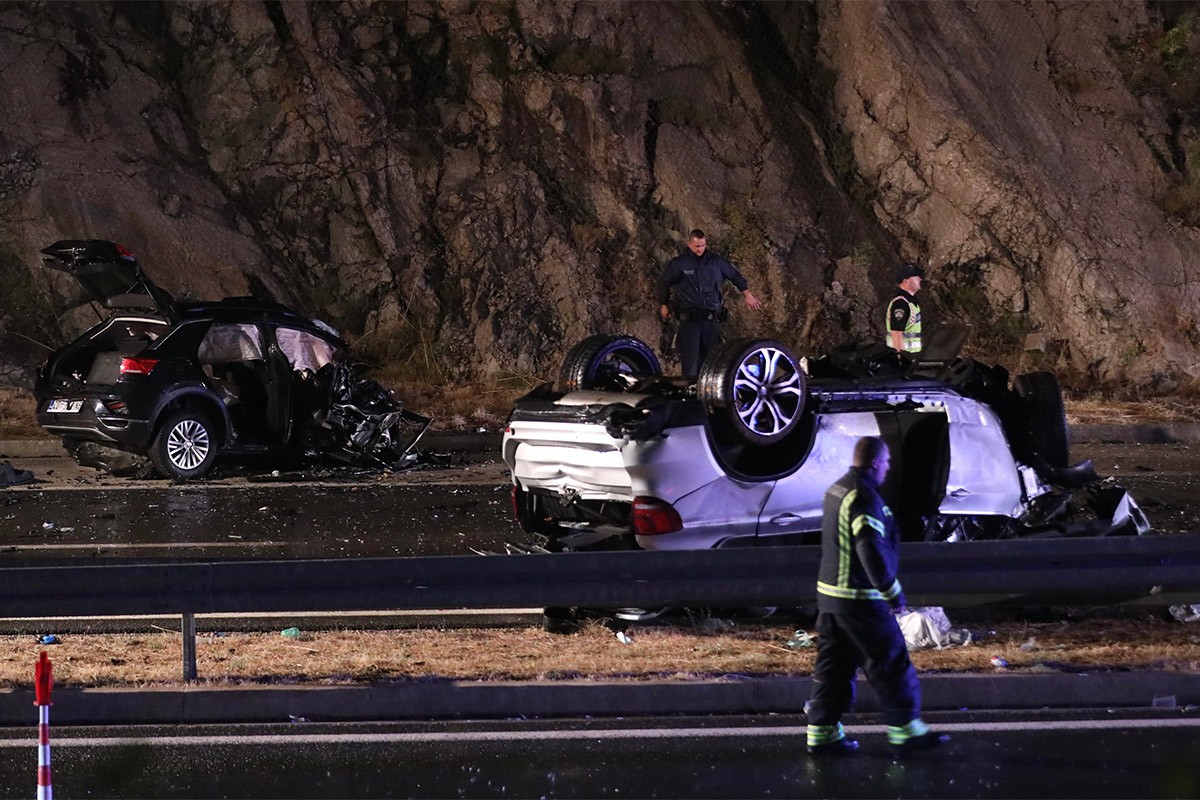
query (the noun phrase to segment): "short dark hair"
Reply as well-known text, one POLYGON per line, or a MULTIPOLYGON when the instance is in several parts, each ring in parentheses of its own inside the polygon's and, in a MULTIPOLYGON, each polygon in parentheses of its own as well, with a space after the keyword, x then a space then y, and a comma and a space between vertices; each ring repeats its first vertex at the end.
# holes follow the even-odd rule
POLYGON ((855 445, 852 466, 857 467, 866 466, 878 458, 886 448, 886 443, 879 437, 868 436, 860 438, 855 445))
POLYGON ((689 235, 689 239, 706 239, 706 236, 703 230, 697 228, 692 230, 689 235))

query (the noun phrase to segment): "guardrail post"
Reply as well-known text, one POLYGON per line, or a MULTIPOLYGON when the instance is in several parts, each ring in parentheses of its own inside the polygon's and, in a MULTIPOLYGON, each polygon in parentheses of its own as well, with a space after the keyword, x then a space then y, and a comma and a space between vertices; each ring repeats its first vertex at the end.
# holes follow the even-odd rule
POLYGON ((182 616, 183 658, 183 681, 192 681, 197 679, 196 640, 197 632, 195 614, 191 612, 184 612, 182 616))

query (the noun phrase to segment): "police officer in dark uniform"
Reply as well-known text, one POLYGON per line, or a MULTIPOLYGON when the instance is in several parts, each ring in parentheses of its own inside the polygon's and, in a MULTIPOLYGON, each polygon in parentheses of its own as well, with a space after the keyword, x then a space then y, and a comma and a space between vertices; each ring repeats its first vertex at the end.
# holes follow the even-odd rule
POLYGON ((915 353, 922 349, 921 309, 914 297, 920 289, 924 275, 924 270, 916 264, 907 263, 901 266, 897 273, 897 294, 889 304, 887 311, 887 344, 895 350, 904 353, 915 353))
POLYGON ((904 638, 892 611, 905 608, 905 598, 897 577, 899 536, 894 516, 877 491, 887 474, 891 462, 887 445, 879 437, 864 437, 856 442, 851 469, 828 489, 824 497, 821 558, 817 588, 817 656, 813 674, 813 693, 806 706, 808 751, 815 755, 847 754, 858 749, 858 742, 845 738, 840 719, 854 704, 856 671, 861 667, 882 704, 889 744, 900 754, 934 747, 949 738, 931 731, 920 717, 920 688, 904 638))
POLYGON ((729 280, 741 292, 747 307, 753 310, 760 308, 762 303, 748 290, 748 283, 739 271, 725 259, 707 249, 706 235, 701 229, 694 229, 690 233, 685 251, 666 264, 659 282, 660 317, 665 321, 673 315, 680 321, 676 342, 684 376, 696 377, 704 359, 716 343, 719 323, 728 316, 723 304, 721 290, 724 281, 729 280), (674 302, 670 301, 674 290, 674 302))

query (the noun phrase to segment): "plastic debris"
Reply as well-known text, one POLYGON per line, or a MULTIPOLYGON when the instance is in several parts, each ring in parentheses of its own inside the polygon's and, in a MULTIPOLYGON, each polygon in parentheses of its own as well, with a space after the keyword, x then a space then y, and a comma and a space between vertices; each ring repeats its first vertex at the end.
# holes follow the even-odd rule
POLYGON ((793 649, 800 648, 809 648, 815 645, 815 637, 806 631, 798 629, 794 633, 792 637, 787 641, 786 646, 793 649))
POLYGON ((1168 610, 1171 616, 1177 621, 1187 623, 1200 621, 1200 604, 1188 604, 1186 605, 1177 605, 1169 606, 1168 610))
POLYGON ((618 641, 624 644, 632 644, 632 639, 624 630, 618 630, 615 635, 618 641))
POLYGON ((298 638, 301 633, 300 629, 297 627, 289 627, 281 631, 281 636, 288 638, 298 638))
POLYGON ((972 639, 971 633, 964 629, 953 629, 950 621, 941 607, 912 607, 905 613, 898 616, 897 620, 909 649, 932 647, 939 649, 952 646, 969 644, 972 639))
POLYGON ((997 654, 992 656, 989 662, 994 666, 998 668, 1005 668, 1009 665, 1006 659, 1001 656, 997 654))
POLYGON ((43 522, 42 528, 46 530, 52 530, 56 528, 55 522, 49 522, 43 522))
POLYGON ((57 636, 53 634, 46 634, 38 637, 38 643, 42 645, 49 645, 58 644, 59 640, 57 636))
POLYGON ((289 714, 289 721, 293 723, 307 723, 311 721, 308 717, 293 715, 289 714))
POLYGON ((33 482, 34 476, 31 471, 22 469, 14 468, 9 461, 0 466, 0 486, 7 486, 24 484, 33 482))

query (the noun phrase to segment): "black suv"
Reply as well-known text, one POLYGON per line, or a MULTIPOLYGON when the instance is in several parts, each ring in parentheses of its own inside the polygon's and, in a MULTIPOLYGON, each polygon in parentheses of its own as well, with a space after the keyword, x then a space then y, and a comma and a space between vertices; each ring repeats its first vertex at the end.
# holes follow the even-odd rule
POLYGON ((263 454, 296 445, 297 435, 322 389, 315 377, 324 368, 344 362, 348 347, 332 328, 279 304, 241 297, 217 301, 179 302, 148 280, 131 252, 109 241, 65 239, 42 250, 45 266, 72 274, 88 297, 110 311, 106 318, 49 357, 35 384, 38 423, 48 431, 62 437, 65 447, 79 458, 80 449, 98 445, 147 457, 160 474, 177 479, 197 478, 211 470, 219 454, 263 454))

